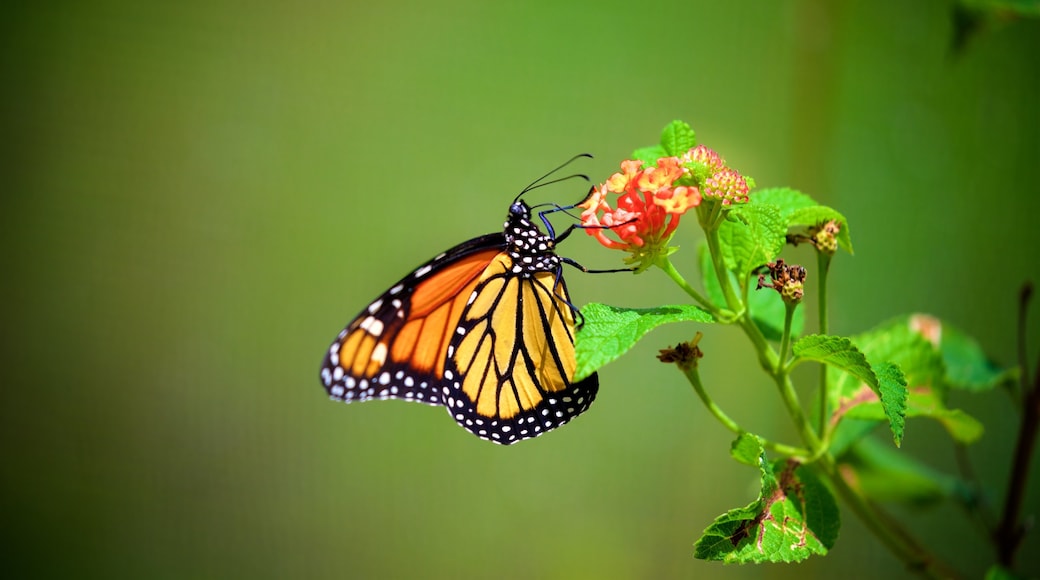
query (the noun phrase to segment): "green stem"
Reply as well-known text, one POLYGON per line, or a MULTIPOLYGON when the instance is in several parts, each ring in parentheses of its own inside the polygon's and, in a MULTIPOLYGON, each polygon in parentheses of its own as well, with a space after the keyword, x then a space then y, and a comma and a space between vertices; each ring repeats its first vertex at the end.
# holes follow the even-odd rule
POLYGON ((734 291, 723 259, 719 241, 717 228, 710 228, 706 227, 704 230, 715 273, 724 296, 728 307, 735 312, 743 311, 743 307, 740 300, 734 291))
POLYGON ((783 372, 788 360, 788 352, 790 347, 791 333, 791 329, 793 320, 793 316, 798 305, 794 303, 785 302, 785 314, 784 327, 782 336, 779 356, 778 361, 778 368, 774 371, 778 373, 783 372))
MULTIPOLYGON (((680 365, 680 368, 709 412, 725 427, 733 433, 738 435, 749 432, 726 414, 711 398, 707 393, 701 381, 697 367, 680 365)), ((775 442, 759 437, 765 448, 785 456, 805 460, 811 456, 811 452, 806 449, 775 442)))
MULTIPOLYGON (((829 322, 827 300, 827 284, 829 268, 831 261, 831 255, 817 251, 818 279, 818 317, 820 334, 827 335, 829 331, 829 322)), ((825 441, 829 441, 830 437, 829 428, 829 416, 827 394, 827 366, 821 363, 819 373, 817 430, 823 437, 825 441)))
POLYGON ((812 458, 820 457, 826 451, 817 434, 806 417, 789 376, 785 373, 775 373, 774 379, 778 387, 786 408, 799 433, 807 447, 812 453, 812 458))
POLYGON ((656 259, 655 264, 662 270, 679 286, 698 303, 718 319, 721 313, 719 309, 702 295, 686 281, 684 277, 678 272, 667 256, 656 259))
POLYGON ((739 321, 741 327, 745 334, 751 342, 758 356, 759 362, 764 371, 775 377, 779 358, 757 326, 750 317, 745 314, 739 321))
POLYGON ((738 434, 745 432, 743 428, 726 414, 711 398, 707 393, 700 379, 698 369, 693 366, 688 367, 682 366, 681 369, 699 397, 712 415, 725 427, 732 432, 738 434))
POLYGON ((698 208, 697 213, 699 222, 703 230, 707 232, 717 230, 723 218, 722 217, 723 204, 717 201, 713 201, 709 203, 703 203, 698 208))

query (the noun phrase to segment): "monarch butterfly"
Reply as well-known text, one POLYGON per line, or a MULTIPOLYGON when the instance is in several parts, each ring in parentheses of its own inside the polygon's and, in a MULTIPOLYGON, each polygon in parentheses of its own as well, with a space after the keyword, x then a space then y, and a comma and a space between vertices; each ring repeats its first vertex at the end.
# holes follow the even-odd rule
POLYGON ((389 288, 350 322, 328 349, 321 370, 321 380, 331 399, 348 403, 376 399, 398 399, 445 407, 459 425, 481 438, 506 445, 537 436, 562 425, 589 409, 599 389, 596 374, 574 383, 575 364, 575 312, 562 275, 562 263, 578 264, 555 253, 555 245, 568 236, 574 225, 557 238, 545 214, 566 209, 558 207, 538 214, 550 233, 546 235, 532 219, 532 208, 519 198, 548 175, 527 186, 510 206, 503 231, 474 238, 437 255, 389 288))

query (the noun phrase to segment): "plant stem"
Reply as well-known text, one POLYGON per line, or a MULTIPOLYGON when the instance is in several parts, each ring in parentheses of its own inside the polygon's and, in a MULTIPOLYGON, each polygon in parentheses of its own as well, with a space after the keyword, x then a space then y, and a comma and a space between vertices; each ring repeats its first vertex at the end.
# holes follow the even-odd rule
MULTIPOLYGON (((1020 379, 1015 402, 1021 406, 1029 381, 1028 350, 1027 339, 1027 319, 1028 305, 1031 300, 1034 289, 1031 282, 1026 282, 1020 290, 1018 310, 1017 357, 1020 370, 1019 375, 1020 379)), ((1036 370, 1040 374, 1040 367, 1036 370)))
MULTIPOLYGON (((827 302, 828 293, 827 288, 828 274, 832 256, 823 252, 817 251, 818 289, 818 319, 819 333, 826 336, 829 332, 829 320, 827 302)), ((826 440, 830 439, 828 428, 829 418, 827 390, 827 366, 820 362, 818 394, 818 406, 817 431, 826 440)))
POLYGON ((812 453, 813 458, 821 456, 825 451, 817 434, 813 429, 805 415, 790 378, 786 373, 774 373, 774 378, 789 414, 805 444, 812 453))
POLYGON ((759 362, 764 371, 772 376, 775 376, 779 358, 777 354, 768 343, 761 331, 746 313, 739 320, 740 325, 745 334, 752 343, 758 356, 759 362))
POLYGON ((784 368, 787 363, 791 337, 791 329, 794 312, 798 305, 796 304, 785 302, 785 317, 779 356, 778 361, 778 366, 775 372, 784 372, 784 368))
POLYGON ((714 316, 718 319, 721 313, 718 308, 703 296, 684 279, 671 262, 669 258, 666 256, 657 260, 655 264, 662 270, 691 297, 714 316))
POLYGON ((716 276, 724 295, 728 307, 735 312, 739 312, 743 310, 743 306, 734 291, 728 274, 728 270, 725 266, 721 251, 717 228, 715 229, 704 228, 705 235, 716 276))
MULTIPOLYGON (((699 397, 712 415, 724 426, 733 433, 738 435, 749 432, 743 428, 725 413, 711 398, 707 393, 699 376, 699 372, 696 366, 686 367, 680 366, 683 372, 699 397)), ((788 457, 807 459, 812 454, 807 449, 795 447, 775 442, 759 437, 765 447, 770 450, 788 457)))
MULTIPOLYGON (((1003 513, 994 534, 999 563, 1005 567, 1010 569, 1025 533, 1024 527, 1019 524, 1019 516, 1029 474, 1029 468, 1035 447, 1040 421, 1040 365, 1030 386, 1028 381, 1029 366, 1024 354, 1026 349, 1024 345, 1020 345, 1021 361, 1022 389, 1021 398, 1023 406, 1022 422, 1017 437, 1011 475, 1008 484, 1003 513)), ((1025 342, 1026 311, 1032 290, 1032 286, 1025 286, 1020 297, 1019 326, 1019 340, 1025 342)))

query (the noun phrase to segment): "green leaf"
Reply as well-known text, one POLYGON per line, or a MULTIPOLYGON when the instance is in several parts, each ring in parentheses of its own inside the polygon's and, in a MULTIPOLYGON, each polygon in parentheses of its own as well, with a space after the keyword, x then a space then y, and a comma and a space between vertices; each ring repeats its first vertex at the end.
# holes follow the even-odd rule
MULTIPOLYGON (((852 337, 853 341, 861 351, 873 361, 888 361, 898 365, 904 374, 908 385, 915 387, 941 385, 944 372, 943 361, 932 345, 917 332, 912 330, 907 318, 903 317, 882 324, 868 332, 852 337)), ((848 376, 836 378, 837 394, 844 397, 851 396, 859 387, 858 382, 848 376)))
POLYGON ((852 255, 853 251, 848 223, 845 217, 834 209, 819 204, 809 196, 799 191, 788 188, 772 188, 757 191, 751 195, 751 204, 772 204, 779 208, 783 222, 788 229, 799 226, 805 226, 810 227, 832 219, 838 221, 841 225, 837 239, 840 246, 852 255))
POLYGON ((829 385, 839 385, 828 388, 829 399, 836 399, 830 406, 839 420, 846 414, 864 419, 862 408, 874 402, 880 403, 881 418, 887 419, 896 445, 900 445, 904 433, 907 393, 905 377, 897 366, 887 362, 874 367, 870 365, 865 355, 857 349, 850 339, 832 336, 811 335, 797 341, 793 348, 794 354, 801 358, 821 362, 836 370, 844 372, 846 376, 836 375, 829 370, 829 385), (878 376, 875 371, 883 372, 883 376, 878 376), (866 385, 865 389, 858 386, 862 383, 866 385))
POLYGON ((795 356, 805 359, 818 361, 845 372, 865 383, 876 390, 878 386, 877 379, 865 356, 855 347, 850 339, 842 337, 823 335, 808 335, 797 341, 793 346, 792 351, 795 356))
MULTIPOLYGON (((971 444, 978 440, 984 433, 984 425, 976 419, 960 409, 949 409, 943 408, 921 415, 936 419, 940 422, 953 439, 964 444, 971 444)), ((918 416, 915 411, 908 416, 918 416)))
POLYGON ((814 554, 823 555, 834 545, 840 525, 840 515, 833 497, 809 469, 792 462, 780 461, 771 466, 762 455, 759 460, 762 479, 762 488, 758 500, 743 508, 731 510, 715 520, 695 545, 695 558, 732 563, 793 562, 801 561, 814 554))
POLYGON ((734 459, 742 463, 753 466, 758 466, 764 450, 761 439, 755 435, 747 432, 743 432, 732 442, 730 452, 734 459))
POLYGON ((981 392, 989 390, 1009 380, 1014 380, 1014 374, 1000 368, 992 362, 974 339, 958 329, 942 322, 940 350, 946 369, 946 382, 950 387, 973 392, 981 392))
POLYGON ((896 451, 872 438, 865 438, 852 447, 839 461, 843 470, 852 470, 858 488, 873 501, 896 502, 917 507, 922 507, 947 499, 954 499, 966 507, 975 506, 980 499, 970 486, 959 479, 940 472, 926 465, 904 452, 896 451))
POLYGON ((577 332, 575 344, 577 364, 574 382, 589 376, 599 368, 616 359, 629 350, 641 337, 654 328, 667 323, 689 321, 707 323, 714 322, 712 315, 704 309, 689 305, 679 305, 650 308, 625 308, 590 302, 583 308, 584 326, 577 332))
MULTIPOLYGON (((983 430, 981 423, 963 411, 948 408, 945 401, 948 388, 943 353, 921 335, 922 330, 940 322, 922 319, 922 315, 898 317, 852 339, 869 360, 890 362, 899 366, 905 377, 909 393, 906 402, 906 418, 926 417, 940 422, 952 438, 961 443, 969 444, 981 437, 983 430)), ((843 415, 852 418, 882 421, 890 419, 881 402, 864 392, 861 382, 852 377, 828 370, 829 405, 839 419, 843 415)))
POLYGON ((727 266, 743 282, 752 270, 774 259, 782 249, 785 242, 786 230, 777 207, 767 204, 743 205, 730 211, 728 218, 720 225, 719 235, 724 259, 727 266))
POLYGON ((818 205, 817 206, 805 207, 796 210, 787 216, 786 224, 788 228, 795 226, 814 226, 823 222, 834 220, 840 223, 840 227, 837 239, 839 246, 852 255, 853 251, 848 223, 845 217, 839 212, 826 206, 818 205))
MULTIPOLYGON (((978 420, 959 409, 949 409, 936 397, 934 391, 925 390, 920 392, 911 391, 907 401, 906 418, 926 417, 938 421, 952 438, 962 444, 972 444, 984 434, 984 427, 978 420)), ((886 421, 888 417, 882 405, 875 397, 859 403, 846 410, 845 417, 849 419, 859 419, 877 422, 886 421)))
POLYGON ((764 203, 774 205, 778 207, 785 222, 786 223, 790 215, 796 210, 819 205, 818 203, 809 196, 799 191, 790 188, 782 187, 780 188, 772 188, 757 190, 750 197, 752 204, 764 203))
POLYGON ((691 127, 686 123, 679 120, 675 120, 665 127, 661 135, 660 144, 662 148, 666 152, 666 156, 680 156, 690 149, 696 146, 696 141, 695 134, 691 127))
POLYGON ((950 409, 935 390, 923 389, 914 389, 908 401, 907 417, 925 417, 933 419, 939 422, 953 439, 964 444, 971 444, 978 440, 984 433, 984 426, 978 420, 959 409, 950 409))
POLYGON ((640 148, 635 150, 632 155, 632 159, 641 160, 644 168, 652 166, 656 166, 658 159, 668 156, 666 151, 659 145, 654 145, 640 148))
POLYGON ((882 407, 887 418, 892 432, 895 445, 900 447, 904 431, 907 408, 908 391, 906 387, 906 380, 899 367, 889 362, 871 366, 879 384, 878 389, 882 407))

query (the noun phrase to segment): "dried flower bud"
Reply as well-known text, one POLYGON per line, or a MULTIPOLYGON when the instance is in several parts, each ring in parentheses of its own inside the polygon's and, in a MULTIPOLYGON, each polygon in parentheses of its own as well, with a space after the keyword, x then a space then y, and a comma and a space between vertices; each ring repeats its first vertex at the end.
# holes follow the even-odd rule
POLYGON ((756 289, 769 288, 776 290, 787 303, 796 304, 800 302, 804 294, 804 282, 807 274, 805 268, 799 265, 787 265, 782 258, 767 264, 772 282, 766 283, 764 274, 759 274, 758 285, 756 289))
POLYGON ((703 357, 703 353, 699 347, 698 344, 703 334, 698 331, 692 341, 680 343, 674 347, 660 350, 657 358, 662 362, 667 363, 676 363, 680 368, 685 369, 696 367, 699 359, 703 357))

